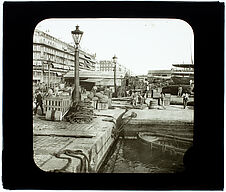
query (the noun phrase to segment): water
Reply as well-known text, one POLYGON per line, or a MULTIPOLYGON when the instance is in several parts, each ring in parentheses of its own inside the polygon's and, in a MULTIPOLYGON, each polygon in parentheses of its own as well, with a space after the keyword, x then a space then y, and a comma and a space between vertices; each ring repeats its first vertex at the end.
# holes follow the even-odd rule
POLYGON ((169 151, 163 152, 161 148, 157 148, 151 149, 150 146, 144 144, 138 140, 119 139, 116 144, 107 158, 107 162, 104 163, 99 172, 106 173, 175 173, 184 171, 183 160, 183 155, 173 153, 169 151))

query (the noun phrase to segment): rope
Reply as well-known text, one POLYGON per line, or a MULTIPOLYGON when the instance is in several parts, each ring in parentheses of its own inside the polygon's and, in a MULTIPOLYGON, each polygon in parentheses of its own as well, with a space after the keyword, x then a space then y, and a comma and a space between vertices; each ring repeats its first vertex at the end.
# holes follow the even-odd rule
POLYGON ((68 161, 65 166, 60 169, 56 169, 52 171, 54 172, 58 172, 56 173, 61 172, 66 172, 64 171, 68 168, 72 161, 72 159, 67 157, 60 157, 60 153, 54 153, 53 155, 57 158, 62 159, 64 159, 68 160, 68 161))
POLYGON ((70 150, 69 149, 56 153, 52 154, 57 158, 61 159, 65 159, 68 160, 67 164, 63 167, 60 169, 56 169, 52 172, 66 172, 64 171, 68 168, 72 161, 72 159, 67 157, 61 157, 60 154, 64 154, 71 157, 79 159, 81 161, 80 172, 80 173, 83 172, 92 172, 92 169, 90 165, 90 160, 85 153, 81 150, 70 150), (86 168, 86 162, 88 162, 88 168, 86 168), (85 159, 84 159, 78 155, 82 155, 85 159))
POLYGON ((84 171, 87 172, 91 172, 92 169, 90 165, 90 160, 85 153, 81 150, 73 150, 75 151, 71 150, 66 150, 65 153, 66 155, 77 158, 79 154, 80 155, 81 155, 85 157, 85 159, 84 163, 82 162, 80 162, 84 165, 82 166, 84 171), (88 162, 88 169, 86 169, 86 162, 88 162))
POLYGON ((122 131, 124 126, 127 125, 132 118, 136 118, 137 116, 138 115, 134 112, 132 112, 128 119, 126 123, 124 123, 117 129, 115 131, 117 135, 116 138, 118 136, 121 131, 122 131))
POLYGON ((122 142, 121 138, 119 142, 121 143, 119 143, 119 147, 117 149, 116 155, 115 159, 113 163, 113 169, 111 171, 112 174, 114 171, 116 160, 119 158, 117 158, 119 153, 120 147, 121 149, 122 142))

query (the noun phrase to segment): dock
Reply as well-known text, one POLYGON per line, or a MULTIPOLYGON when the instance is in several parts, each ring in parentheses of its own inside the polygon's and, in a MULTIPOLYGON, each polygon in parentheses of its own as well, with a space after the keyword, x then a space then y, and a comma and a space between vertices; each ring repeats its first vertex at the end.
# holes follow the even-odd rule
POLYGON ((48 121, 40 117, 34 116, 33 121, 33 141, 34 161, 37 166, 42 170, 48 172, 67 172, 71 173, 88 172, 97 172, 103 161, 107 153, 114 141, 114 139, 112 136, 112 131, 116 125, 116 121, 118 118, 125 110, 121 109, 117 109, 113 110, 109 110, 93 111, 97 115, 94 119, 92 123, 86 124, 80 124, 76 123, 72 124, 68 122, 60 122, 48 121))
POLYGON ((129 123, 124 126, 123 133, 126 139, 127 138, 131 138, 136 137, 139 132, 155 132, 168 133, 183 132, 183 131, 190 135, 191 137, 193 136, 194 116, 194 110, 192 106, 188 106, 185 110, 182 105, 168 105, 170 106, 165 106, 165 109, 145 109, 141 110, 137 109, 132 109, 127 112, 124 116, 123 120, 125 123, 133 111, 137 114, 137 117, 130 120, 129 123))
POLYGON ((159 132, 168 134, 172 132, 180 134, 186 133, 189 137, 193 137, 193 131, 194 111, 192 106, 185 109, 180 105, 176 105, 174 106, 168 106, 164 109, 131 109, 125 113, 122 119, 120 118, 125 111, 125 109, 94 110, 95 117, 91 123, 86 123, 82 124, 76 123, 71 124, 71 123, 63 121, 60 122, 48 121, 40 117, 34 116, 33 121, 33 140, 34 160, 37 166, 42 170, 48 172, 90 173, 97 173, 114 142, 114 129, 120 127, 121 123, 127 122, 123 127, 122 131, 124 138, 129 138, 136 137, 139 132, 149 131, 150 132, 159 132), (132 113, 136 114, 136 118, 130 118, 132 113))

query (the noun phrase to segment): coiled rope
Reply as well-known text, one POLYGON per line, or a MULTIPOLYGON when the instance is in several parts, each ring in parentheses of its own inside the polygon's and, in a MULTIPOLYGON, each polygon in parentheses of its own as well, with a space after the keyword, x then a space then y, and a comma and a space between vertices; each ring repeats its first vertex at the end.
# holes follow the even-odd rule
POLYGON ((67 167, 68 168, 72 161, 72 159, 68 157, 64 157, 60 156, 62 154, 75 158, 79 159, 81 163, 80 169, 80 173, 85 172, 85 173, 89 173, 92 172, 92 169, 90 165, 90 158, 88 158, 86 154, 81 150, 71 150, 68 149, 61 151, 57 153, 52 154, 57 158, 61 159, 65 159, 68 160, 68 161, 66 165, 60 169, 56 169, 52 172, 66 172, 67 167), (86 162, 88 163, 88 168, 87 166, 86 162), (81 157, 82 156, 84 157, 81 157))

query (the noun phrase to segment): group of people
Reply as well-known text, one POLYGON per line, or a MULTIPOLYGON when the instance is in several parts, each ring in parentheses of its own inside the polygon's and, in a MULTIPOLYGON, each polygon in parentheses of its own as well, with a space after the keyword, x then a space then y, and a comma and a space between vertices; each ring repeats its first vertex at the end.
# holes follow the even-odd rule
POLYGON ((134 107, 135 106, 138 104, 142 104, 141 105, 145 103, 146 97, 147 97, 145 91, 144 93, 132 92, 131 97, 132 98, 131 103, 134 107))
MULTIPOLYGON (((184 110, 187 106, 187 104, 189 99, 189 95, 187 91, 186 90, 183 94, 181 93, 180 92, 182 99, 183 97, 183 104, 184 110)), ((163 106, 164 109, 164 103, 165 95, 162 91, 160 94, 159 103, 162 107, 163 106)))
POLYGON ((178 97, 182 97, 183 98, 183 102, 184 110, 186 107, 189 99, 189 95, 188 91, 185 91, 183 94, 183 90, 182 86, 179 86, 178 89, 178 97))

